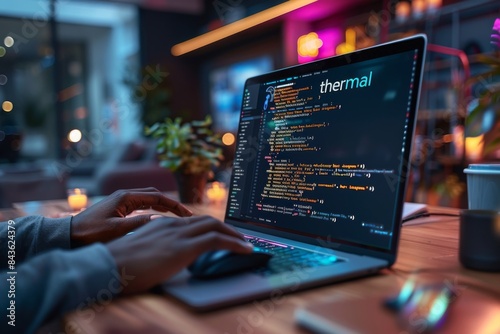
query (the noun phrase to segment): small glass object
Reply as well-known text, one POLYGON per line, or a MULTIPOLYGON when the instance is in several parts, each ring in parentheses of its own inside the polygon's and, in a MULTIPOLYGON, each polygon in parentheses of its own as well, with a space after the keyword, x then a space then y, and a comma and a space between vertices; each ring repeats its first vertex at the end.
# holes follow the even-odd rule
POLYGON ((81 188, 76 188, 74 189, 69 189, 67 192, 68 197, 67 198, 69 206, 72 210, 79 211, 87 207, 88 200, 87 197, 86 190, 81 188))
POLYGON ((410 277, 402 287, 398 295, 388 298, 384 302, 385 306, 396 312, 401 323, 409 333, 424 332, 432 332, 441 327, 444 321, 451 302, 457 297, 455 289, 445 282, 430 284, 417 284, 415 278, 410 277))

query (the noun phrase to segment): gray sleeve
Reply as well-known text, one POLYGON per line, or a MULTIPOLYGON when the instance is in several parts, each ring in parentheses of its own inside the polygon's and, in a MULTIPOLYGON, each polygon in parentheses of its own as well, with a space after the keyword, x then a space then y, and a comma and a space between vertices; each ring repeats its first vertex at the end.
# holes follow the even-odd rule
POLYGON ((70 237, 71 227, 71 217, 55 219, 47 218, 40 216, 28 216, 22 218, 14 219, 15 224, 12 224, 9 232, 9 222, 0 222, 0 269, 5 269, 7 266, 7 257, 9 246, 9 241, 15 241, 15 259, 16 263, 20 263, 31 257, 46 251, 58 248, 63 249, 71 249, 71 243, 70 237))
POLYGON ((92 311, 110 302, 128 283, 133 277, 121 277, 117 271, 115 261, 107 249, 103 244, 98 243, 90 246, 70 251, 54 250, 32 258, 16 268, 17 272, 6 271, 0 272, 0 333, 32 333, 45 323, 60 317, 65 313, 71 310, 79 310, 84 320, 91 321, 95 315, 92 311))

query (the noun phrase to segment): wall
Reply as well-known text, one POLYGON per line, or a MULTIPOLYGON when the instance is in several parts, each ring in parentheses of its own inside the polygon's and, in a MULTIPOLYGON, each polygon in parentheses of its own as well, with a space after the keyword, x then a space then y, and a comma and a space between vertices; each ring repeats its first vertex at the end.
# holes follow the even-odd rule
POLYGON ((181 115, 196 118, 201 114, 200 99, 199 70, 202 59, 191 59, 187 57, 175 57, 171 55, 170 50, 172 46, 197 34, 198 18, 192 15, 162 12, 140 9, 139 14, 140 37, 141 41, 140 52, 140 58, 141 68, 161 68, 161 72, 168 72, 166 79, 171 95, 170 104, 173 115, 181 115))

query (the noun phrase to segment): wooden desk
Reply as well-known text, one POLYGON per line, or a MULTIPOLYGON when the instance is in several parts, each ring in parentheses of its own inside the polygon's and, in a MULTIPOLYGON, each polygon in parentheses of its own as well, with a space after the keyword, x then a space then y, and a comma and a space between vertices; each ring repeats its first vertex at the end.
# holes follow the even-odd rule
MULTIPOLYGON (((433 274, 442 279, 458 284, 472 280, 494 292, 493 297, 500 306, 500 274, 494 274, 469 270, 462 267, 458 260, 458 218, 452 217, 433 216, 419 219, 416 224, 403 227, 397 262, 391 269, 386 269, 376 275, 299 292, 282 296, 278 301, 264 300, 206 313, 195 313, 171 297, 152 293, 116 299, 104 307, 100 306, 91 311, 77 311, 67 316, 64 323, 66 332, 85 333, 245 333, 307 333, 307 331, 297 326, 294 321, 294 313, 297 308, 329 299, 333 296, 366 297, 382 293, 388 295, 396 292, 410 272, 419 269, 426 269, 440 271, 433 274)), ((190 208, 197 214, 209 214, 221 219, 224 213, 223 206, 196 205, 190 208)), ((439 208, 431 208, 431 212, 458 212, 453 209, 439 208)), ((51 206, 47 202, 46 211, 51 206)), ((18 205, 19 210, 24 209, 18 205)))
MULTIPOLYGON (((0 218, 11 219, 22 216, 31 215, 41 215, 46 217, 55 218, 62 217, 78 213, 71 210, 66 200, 48 200, 46 201, 33 201, 18 203, 14 203, 12 209, 0 209, 0 218)), ((187 205, 196 215, 210 215, 222 220, 224 217, 225 211, 225 204, 220 203, 216 204, 203 204, 187 205)), ((89 206, 105 198, 101 196, 89 198, 89 206)), ((176 193, 164 193, 169 197, 178 200, 176 193)), ((148 212, 150 211, 139 210, 134 213, 141 213, 148 212)))

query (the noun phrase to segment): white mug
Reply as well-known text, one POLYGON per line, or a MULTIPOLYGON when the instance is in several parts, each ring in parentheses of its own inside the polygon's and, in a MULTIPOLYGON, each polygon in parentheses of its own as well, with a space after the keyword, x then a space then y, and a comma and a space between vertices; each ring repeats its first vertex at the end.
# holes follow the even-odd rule
POLYGON ((471 209, 491 210, 500 211, 500 164, 470 164, 468 168, 464 169, 464 173, 467 174, 468 204, 468 208, 471 209))

